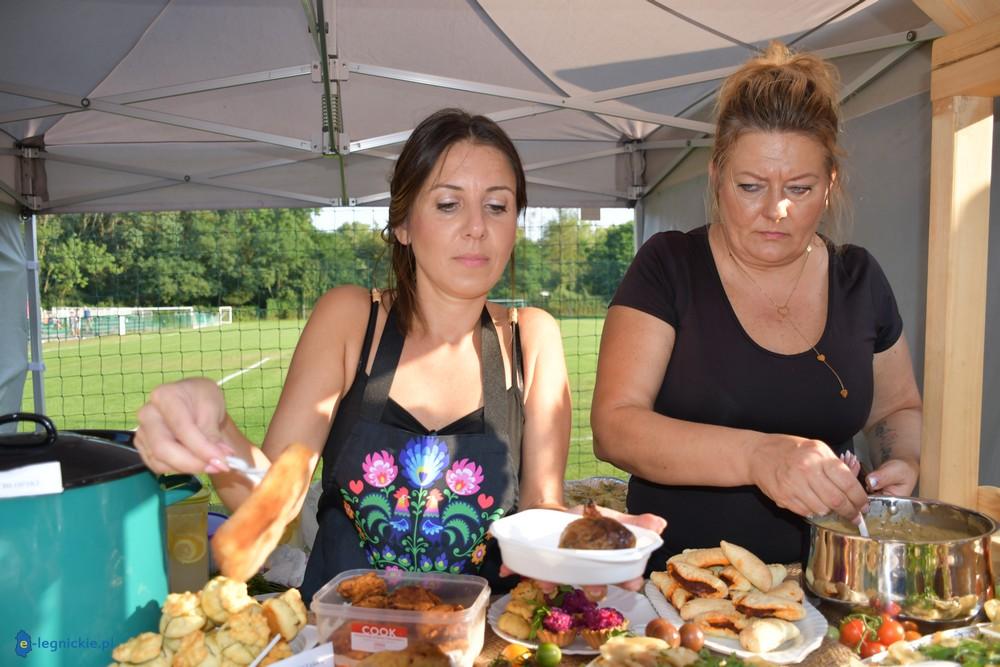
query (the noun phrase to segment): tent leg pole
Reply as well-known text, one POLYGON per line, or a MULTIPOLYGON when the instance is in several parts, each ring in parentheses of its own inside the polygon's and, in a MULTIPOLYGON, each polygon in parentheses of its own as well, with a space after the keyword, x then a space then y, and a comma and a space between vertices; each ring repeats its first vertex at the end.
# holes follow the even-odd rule
POLYGON ((644 241, 646 236, 645 221, 645 208, 643 199, 640 199, 635 202, 634 211, 634 254, 638 252, 644 241))
POLYGON ((37 245, 37 216, 33 213, 25 219, 25 246, 27 277, 30 353, 29 369, 32 373, 33 412, 45 415, 44 378, 44 365, 42 354, 39 267, 37 245))

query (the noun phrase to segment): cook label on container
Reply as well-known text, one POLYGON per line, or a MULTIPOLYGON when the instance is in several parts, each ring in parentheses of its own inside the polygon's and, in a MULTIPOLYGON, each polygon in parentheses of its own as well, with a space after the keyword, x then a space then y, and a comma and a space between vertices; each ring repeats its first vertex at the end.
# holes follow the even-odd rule
POLYGON ((352 622, 351 629, 351 650, 370 652, 406 650, 408 644, 407 639, 408 628, 404 627, 370 622, 352 622))
POLYGON ((54 494, 63 492, 63 485, 60 462, 55 461, 42 463, 25 466, 0 473, 0 498, 8 498, 54 494))

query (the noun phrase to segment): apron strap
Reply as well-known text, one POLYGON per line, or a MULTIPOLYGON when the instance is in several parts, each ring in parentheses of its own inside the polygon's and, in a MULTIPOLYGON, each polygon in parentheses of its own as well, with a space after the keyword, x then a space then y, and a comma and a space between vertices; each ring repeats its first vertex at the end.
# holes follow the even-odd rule
POLYGON ((373 297, 370 309, 369 317, 363 342, 362 348, 357 367, 356 374, 363 374, 367 366, 368 359, 370 355, 371 345, 373 340, 377 317, 377 313, 380 302, 376 297, 373 289, 373 297))
POLYGON ((361 410, 361 417, 366 420, 380 422, 403 347, 404 338, 398 327, 395 308, 391 307, 388 314, 378 346, 371 373, 367 380, 363 396, 361 410))
POLYGON ((484 306, 481 318, 481 335, 484 408, 484 422, 486 434, 494 434, 506 442, 508 438, 508 428, 506 390, 506 376, 501 353, 500 341, 488 309, 484 306))
MULTIPOLYGON (((506 376, 500 349, 500 342, 488 309, 484 306, 480 321, 481 331, 483 392, 484 400, 484 423, 487 435, 491 433, 506 439, 508 434, 506 395, 506 376)), ((390 308, 381 339, 378 345, 371 373, 366 383, 361 408, 361 418, 380 423, 405 340, 398 328, 394 308, 390 308)))

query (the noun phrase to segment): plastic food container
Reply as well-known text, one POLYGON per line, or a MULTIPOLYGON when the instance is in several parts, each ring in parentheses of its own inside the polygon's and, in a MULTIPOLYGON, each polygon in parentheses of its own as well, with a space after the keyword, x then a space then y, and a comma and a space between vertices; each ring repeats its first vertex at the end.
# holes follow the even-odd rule
POLYGON ((577 586, 615 584, 627 581, 643 575, 648 558, 662 543, 660 536, 653 531, 628 524, 624 526, 636 536, 636 546, 628 549, 598 550, 568 549, 558 547, 561 534, 568 524, 580 518, 579 514, 543 509, 530 509, 513 514, 496 521, 490 526, 490 532, 498 540, 504 564, 516 573, 532 578, 577 586))
POLYGON ((375 652, 404 650, 413 642, 428 641, 438 646, 456 667, 471 666, 483 648, 487 608, 490 592, 487 581, 479 576, 436 573, 423 573, 356 569, 343 572, 325 585, 316 593, 310 607, 315 614, 320 644, 330 640, 334 645, 335 665, 353 665, 358 661, 375 652), (390 592, 401 586, 416 585, 432 591, 445 603, 462 605, 463 610, 454 612, 423 612, 403 610, 366 608, 350 605, 338 592, 338 586, 345 580, 373 571, 385 581, 390 592))

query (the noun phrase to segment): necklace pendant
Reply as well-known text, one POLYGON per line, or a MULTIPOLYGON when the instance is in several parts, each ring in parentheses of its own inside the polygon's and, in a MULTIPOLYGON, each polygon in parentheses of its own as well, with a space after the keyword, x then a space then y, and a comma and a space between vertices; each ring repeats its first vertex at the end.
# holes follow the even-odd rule
POLYGON ((816 357, 819 362, 825 362, 826 358, 824 354, 820 353, 816 357))
POLYGON ((845 387, 845 389, 841 389, 839 393, 840 393, 841 396, 846 399, 848 395, 848 391, 845 387))
POLYGON ((790 311, 788 306, 787 305, 783 306, 777 306, 777 311, 779 315, 783 318, 788 316, 790 311))

